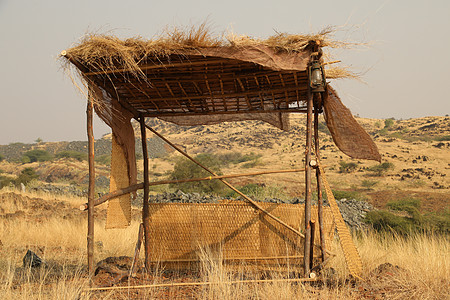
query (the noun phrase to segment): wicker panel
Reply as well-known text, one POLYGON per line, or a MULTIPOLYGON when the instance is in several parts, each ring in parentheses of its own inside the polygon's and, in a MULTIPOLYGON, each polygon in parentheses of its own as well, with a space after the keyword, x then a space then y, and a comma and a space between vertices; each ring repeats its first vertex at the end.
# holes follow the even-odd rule
MULTIPOLYGON (((150 262, 174 262, 187 263, 197 261, 203 248, 213 252, 221 252, 220 256, 226 261, 241 260, 279 264, 287 261, 289 257, 300 257, 303 252, 303 240, 293 233, 254 208, 250 204, 235 201, 215 204, 196 204, 186 203, 150 204, 150 262)), ((290 225, 304 231, 304 205, 259 203, 266 209, 290 225)), ((333 232, 333 220, 329 207, 324 207, 324 227, 327 238, 326 244, 330 245, 330 238, 333 232)), ((312 207, 312 218, 317 220, 317 207, 312 207)), ((317 228, 315 239, 318 244, 319 238, 319 231, 317 228)), ((315 251, 315 255, 319 255, 319 251, 315 251)))

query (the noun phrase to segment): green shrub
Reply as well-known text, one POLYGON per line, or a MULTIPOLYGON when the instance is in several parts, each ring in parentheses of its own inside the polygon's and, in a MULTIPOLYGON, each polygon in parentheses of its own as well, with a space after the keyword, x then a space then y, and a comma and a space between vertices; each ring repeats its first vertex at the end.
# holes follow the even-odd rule
POLYGON ((318 129, 319 131, 324 133, 328 135, 332 135, 331 134, 325 122, 319 122, 318 127, 318 129))
POLYGON ((405 199, 394 201, 389 201, 386 205, 388 208, 393 210, 400 211, 406 211, 411 208, 418 210, 420 209, 421 204, 419 199, 411 198, 407 198, 405 199))
POLYGON ((22 182, 25 185, 27 185, 31 180, 36 179, 40 176, 35 172, 36 171, 32 168, 28 167, 21 171, 21 174, 14 180, 14 184, 19 187, 22 182))
MULTIPOLYGON (((170 174, 170 179, 174 180, 178 180, 196 178, 201 178, 210 176, 211 174, 191 161, 184 158, 177 159, 174 167, 174 171, 170 174)), ((219 194, 223 192, 225 187, 223 183, 218 180, 210 180, 206 181, 190 182, 187 183, 171 184, 170 187, 180 189, 186 192, 191 192, 212 193, 219 194)), ((217 174, 221 175, 220 166, 220 160, 214 154, 199 154, 194 158, 203 165, 210 169, 217 174)))
POLYGON ((340 173, 351 173, 357 169, 358 165, 358 164, 354 162, 350 162, 340 161, 339 164, 340 165, 339 170, 340 173))
POLYGON ((87 154, 82 152, 77 151, 65 150, 66 151, 62 151, 55 154, 56 158, 63 158, 72 159, 70 158, 80 161, 87 160, 87 154))
POLYGON ((230 164, 237 164, 245 162, 254 161, 259 159, 262 155, 260 154, 256 154, 253 152, 243 155, 242 153, 236 152, 228 152, 230 153, 226 153, 217 155, 210 154, 217 157, 215 159, 219 161, 222 167, 223 166, 227 166, 230 164))
MULTIPOLYGON (((254 183, 251 183, 237 188, 239 191, 253 199, 260 200, 264 200, 265 198, 288 199, 289 197, 285 192, 284 188, 276 186, 266 186, 254 183)), ((228 197, 236 198, 240 195, 232 190, 225 195, 228 197)))
POLYGON ((394 168, 394 164, 389 162, 383 162, 383 163, 369 167, 367 170, 372 173, 373 176, 381 176, 389 170, 394 168))
POLYGON ((450 135, 445 135, 443 136, 439 136, 435 137, 435 140, 438 141, 450 141, 450 135))
POLYGON ((378 181, 370 180, 363 180, 361 183, 362 187, 366 188, 367 189, 372 189, 377 183, 378 185, 378 181))
POLYGON ((52 155, 48 152, 44 150, 36 149, 35 150, 31 150, 24 153, 21 160, 23 163, 34 162, 39 162, 48 161, 52 159, 52 155))
POLYGON ((103 155, 95 156, 94 161, 100 164, 101 164, 109 166, 111 163, 111 155, 105 154, 103 155))
POLYGON ((390 209, 396 212, 407 213, 403 216, 400 216, 386 210, 372 211, 367 214, 365 221, 378 231, 391 231, 398 234, 405 235, 415 232, 427 232, 449 234, 450 232, 450 209, 447 209, 439 213, 430 213, 423 214, 419 211, 421 204, 420 200, 412 198, 408 198, 400 200, 388 202, 386 206, 390 209))
POLYGON ((4 160, 4 157, 1 153, 0 156, 0 162, 4 160))
POLYGON ((407 235, 417 230, 416 226, 407 218, 395 215, 393 213, 383 210, 377 211, 371 211, 366 214, 365 218, 365 222, 372 226, 375 230, 379 231, 383 231, 394 232, 403 235, 407 235))
POLYGON ((385 125, 385 127, 383 127, 388 129, 391 128, 394 124, 394 119, 392 118, 388 118, 390 119, 385 119, 384 123, 385 125))
POLYGON ((20 160, 20 162, 24 164, 28 163, 32 162, 31 161, 30 157, 26 156, 22 156, 20 160))
POLYGON ((242 168, 253 168, 259 165, 262 165, 262 163, 259 159, 255 159, 257 160, 250 161, 243 164, 242 163, 242 168))

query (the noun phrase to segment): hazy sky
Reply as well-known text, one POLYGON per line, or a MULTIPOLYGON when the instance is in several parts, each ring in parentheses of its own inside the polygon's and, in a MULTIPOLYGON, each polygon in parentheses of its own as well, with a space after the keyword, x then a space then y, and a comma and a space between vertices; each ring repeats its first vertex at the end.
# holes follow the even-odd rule
MULTIPOLYGON (((224 1, 204 0, 177 1, 89 0, 66 1, 62 0, 0 0, 0 144, 15 142, 31 142, 39 137, 46 141, 86 140, 85 119, 85 100, 62 71, 56 58, 59 53, 74 44, 89 30, 103 33, 112 32, 121 37, 140 36, 150 38, 161 31, 166 25, 182 25, 198 24, 208 18, 215 32, 221 33, 231 28, 235 33, 258 37, 266 37, 278 32, 298 33, 315 32, 329 25, 355 24, 352 30, 337 33, 337 39, 350 39, 374 43, 370 49, 353 51, 349 50, 338 51, 334 55, 358 72, 366 72, 363 78, 366 83, 347 80, 332 81, 343 101, 354 113, 363 117, 378 118, 406 118, 428 116, 442 116, 450 113, 449 95, 445 90, 450 78, 450 1, 446 0, 339 1, 228 0, 224 1)), ((95 127, 96 138, 107 132, 108 128, 97 120, 95 127)))

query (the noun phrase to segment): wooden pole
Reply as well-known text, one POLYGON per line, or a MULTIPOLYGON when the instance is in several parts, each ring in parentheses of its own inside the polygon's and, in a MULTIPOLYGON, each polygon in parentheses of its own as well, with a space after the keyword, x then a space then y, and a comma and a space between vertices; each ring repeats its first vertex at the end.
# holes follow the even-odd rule
POLYGON ((315 220, 311 220, 310 222, 311 232, 310 252, 310 259, 309 263, 310 271, 313 267, 314 252, 314 248, 315 232, 316 224, 315 220))
POLYGON ((90 283, 91 286, 94 273, 94 211, 95 189, 95 177, 94 154, 94 146, 93 123, 93 99, 91 94, 89 94, 86 112, 87 118, 87 125, 88 147, 89 182, 88 189, 88 222, 87 245, 88 268, 90 283))
POLYGON ((144 238, 145 266, 147 271, 151 270, 150 269, 149 258, 150 253, 149 232, 150 228, 149 215, 149 181, 148 158, 147 142, 146 133, 145 117, 140 117, 140 122, 141 136, 143 156, 144 178, 144 184, 143 207, 143 218, 144 234, 144 238))
MULTIPOLYGON (((316 167, 317 190, 318 200, 318 219, 319 231, 321 250, 321 258, 323 263, 326 259, 326 252, 325 237, 323 219, 323 199, 322 188, 321 175, 320 170, 316 167)), ((315 154, 318 160, 320 160, 319 137, 319 132, 318 128, 319 122, 319 111, 321 107, 320 99, 316 99, 314 106, 314 132, 315 150, 315 154)))
POLYGON ((136 270, 136 265, 138 261, 141 247, 143 237, 143 233, 144 227, 142 222, 139 227, 138 236, 137 242, 135 248, 135 252, 131 267, 129 273, 129 279, 134 276, 135 276, 136 270))
POLYGON ((312 94, 309 88, 308 90, 307 99, 307 117, 306 132, 305 167, 305 215, 304 213, 305 221, 305 234, 304 255, 305 277, 309 277, 310 269, 309 265, 310 259, 310 254, 311 230, 310 226, 311 214, 311 164, 310 166, 311 158, 312 130, 312 117, 313 103, 312 94))

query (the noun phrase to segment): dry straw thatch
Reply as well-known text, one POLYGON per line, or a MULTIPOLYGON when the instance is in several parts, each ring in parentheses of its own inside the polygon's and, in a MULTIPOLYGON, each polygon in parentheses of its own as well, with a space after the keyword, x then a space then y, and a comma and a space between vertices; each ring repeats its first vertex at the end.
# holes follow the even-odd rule
MULTIPOLYGON (((144 76, 139 64, 148 58, 152 59, 173 54, 183 55, 183 51, 213 48, 236 48, 252 46, 266 46, 277 52, 301 52, 306 50, 311 43, 318 43, 321 47, 346 48, 361 44, 350 42, 332 40, 335 29, 330 26, 315 34, 294 34, 278 33, 266 39, 253 38, 246 35, 238 35, 231 33, 215 36, 206 23, 202 23, 200 26, 187 28, 172 27, 153 39, 148 40, 139 36, 122 40, 116 36, 92 33, 88 34, 81 39, 80 43, 64 51, 62 56, 78 62, 91 71, 111 71, 119 68, 128 70, 137 77, 144 76)), ((356 78, 357 76, 344 67, 334 67, 327 70, 327 78, 356 78)), ((68 59, 63 61, 66 67, 70 66, 68 59)))

